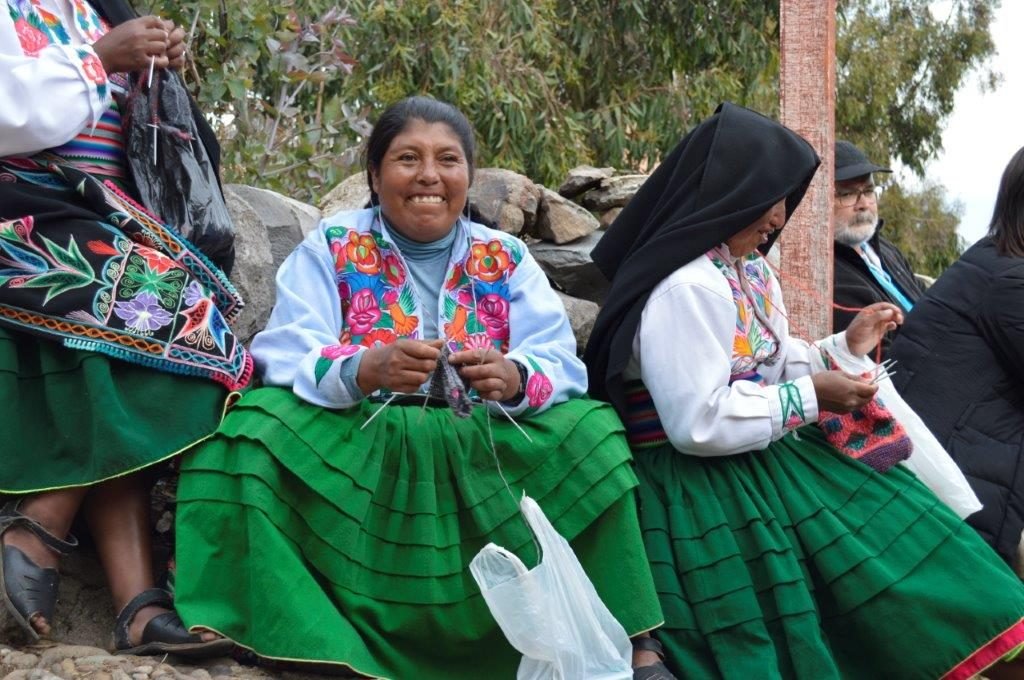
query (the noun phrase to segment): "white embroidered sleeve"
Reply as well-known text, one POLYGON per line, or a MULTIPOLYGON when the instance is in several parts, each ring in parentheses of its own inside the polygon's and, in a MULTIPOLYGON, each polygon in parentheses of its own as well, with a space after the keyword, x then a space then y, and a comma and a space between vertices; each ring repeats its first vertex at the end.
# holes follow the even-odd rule
POLYGON ((95 126, 111 103, 111 91, 101 61, 90 46, 48 45, 34 57, 24 55, 13 24, 6 12, 0 12, 0 97, 6 104, 0 107, 0 156, 30 154, 61 145, 71 140, 84 129, 95 126))
POLYGON ((810 378, 806 376, 776 385, 761 385, 748 381, 738 381, 730 386, 732 348, 736 322, 736 308, 727 288, 717 292, 711 285, 689 281, 658 287, 645 306, 638 335, 641 376, 653 399, 663 426, 671 443, 682 452, 702 456, 730 455, 764 448, 791 430, 817 418, 817 404, 810 378))
MULTIPOLYGON (((576 342, 564 306, 531 254, 527 251, 509 280, 510 292, 510 351, 505 356, 524 365, 529 373, 524 398, 515 406, 503 405, 510 415, 543 411, 553 405, 581 395, 587 390, 586 368, 576 354, 576 342)), ((497 406, 490 405, 492 412, 498 412, 497 406)))
POLYGON ((363 396, 353 382, 351 372, 342 370, 347 362, 356 361, 365 348, 339 344, 343 323, 339 298, 333 268, 322 230, 318 228, 289 255, 278 271, 276 302, 266 329, 258 334, 252 343, 252 354, 264 384, 290 387, 297 396, 310 403, 329 408, 346 408, 359 402, 363 396))

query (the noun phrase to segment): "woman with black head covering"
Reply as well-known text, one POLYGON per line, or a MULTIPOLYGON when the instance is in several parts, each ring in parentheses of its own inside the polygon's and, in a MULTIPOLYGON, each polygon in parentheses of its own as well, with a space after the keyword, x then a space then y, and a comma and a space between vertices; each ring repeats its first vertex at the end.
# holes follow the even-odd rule
POLYGON ((861 356, 903 317, 891 304, 868 306, 846 331, 813 345, 790 337, 778 282, 762 257, 801 200, 819 161, 811 146, 794 132, 752 111, 726 104, 690 133, 653 174, 593 253, 593 259, 613 282, 586 353, 592 391, 611 400, 626 423, 641 479, 641 523, 667 624, 657 634, 666 647, 671 671, 688 678, 784 677, 789 678, 968 677, 1014 652, 1024 641, 1024 587, 989 548, 926 488, 901 467, 881 473, 833 448, 814 424, 821 409, 845 414, 869 402, 877 388, 862 379, 826 369, 824 354, 861 356))

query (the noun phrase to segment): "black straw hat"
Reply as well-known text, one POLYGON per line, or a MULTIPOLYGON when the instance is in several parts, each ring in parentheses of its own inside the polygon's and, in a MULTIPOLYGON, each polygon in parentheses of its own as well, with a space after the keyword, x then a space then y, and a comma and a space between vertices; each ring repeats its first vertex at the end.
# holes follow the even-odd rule
POLYGON ((842 140, 835 142, 835 166, 834 181, 844 181, 868 175, 874 172, 882 172, 891 173, 891 169, 877 165, 868 160, 864 153, 849 141, 842 140))

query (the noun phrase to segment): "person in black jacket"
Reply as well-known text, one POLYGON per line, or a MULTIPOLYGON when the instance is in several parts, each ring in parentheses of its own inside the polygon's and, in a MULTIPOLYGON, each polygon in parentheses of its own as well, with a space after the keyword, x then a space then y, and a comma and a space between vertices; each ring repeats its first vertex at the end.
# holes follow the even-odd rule
MULTIPOLYGON (((833 308, 833 330, 837 332, 845 330, 860 309, 877 302, 892 302, 908 313, 923 293, 906 259, 895 245, 880 235, 884 222, 878 217, 877 190, 872 180, 872 173, 892 171, 870 161, 861 150, 848 141, 837 141, 835 147, 834 256, 834 288, 833 297, 835 304, 848 309, 833 308)), ((882 342, 882 352, 886 353, 898 329, 886 335, 882 342)))
POLYGON ((988 235, 967 250, 922 296, 891 347, 890 356, 901 362, 893 382, 909 405, 913 407, 962 469, 984 507, 967 520, 1009 563, 1014 561, 1024 525, 1024 311, 1024 147, 1015 154, 1003 174, 988 235))

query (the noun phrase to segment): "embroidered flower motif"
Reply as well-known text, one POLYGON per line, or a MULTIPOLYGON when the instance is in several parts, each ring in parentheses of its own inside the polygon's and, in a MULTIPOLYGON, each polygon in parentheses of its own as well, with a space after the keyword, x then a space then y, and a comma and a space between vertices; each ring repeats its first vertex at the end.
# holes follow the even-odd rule
POLYGON ((510 306, 508 300, 495 293, 489 293, 478 300, 477 307, 479 318, 486 328, 487 335, 494 340, 506 340, 509 336, 509 314, 510 306))
POLYGON ((325 346, 320 350, 321 357, 332 361, 344 357, 353 355, 359 351, 359 346, 349 344, 347 345, 338 344, 325 346))
POLYGON ((364 288, 354 292, 349 302, 348 309, 345 315, 346 323, 353 334, 359 335, 369 332, 382 317, 382 313, 377 300, 370 288, 364 288))
POLYGON ((176 266, 175 261, 159 252, 142 246, 136 248, 136 252, 143 257, 150 269, 159 274, 163 274, 176 266))
POLYGON ((127 323, 127 327, 143 334, 147 335, 169 324, 173 318, 171 314, 165 310, 159 305, 157 296, 149 292, 141 292, 134 298, 127 302, 120 301, 115 303, 114 313, 127 323))
POLYGON ((92 54, 87 54, 82 61, 82 68, 87 78, 92 82, 96 84, 103 84, 107 82, 106 73, 99 58, 92 54))
POLYGON ((406 274, 400 260, 397 255, 390 254, 383 258, 383 266, 385 278, 389 285, 398 288, 406 281, 406 274))
POLYGON ((37 56, 40 51, 51 43, 45 33, 30 24, 23 18, 19 18, 15 23, 16 32, 23 51, 28 56, 37 56))
POLYGON ((456 263, 453 268, 445 284, 445 288, 450 291, 452 290, 461 282, 463 274, 463 267, 461 263, 456 263))
POLYGON ((539 407, 551 397, 553 390, 552 382, 544 375, 536 371, 529 379, 527 385, 526 390, 529 406, 533 408, 539 407))
POLYGON ((494 344, 486 333, 477 333, 468 336, 463 344, 462 349, 468 350, 481 349, 485 350, 494 348, 494 344))
POLYGON ((207 295, 200 284, 196 281, 191 281, 186 288, 184 295, 185 304, 189 306, 193 306, 206 297, 207 295))
POLYGON ((346 246, 346 255, 348 260, 353 262, 357 270, 365 274, 374 275, 379 273, 382 262, 382 257, 372 234, 359 234, 352 230, 349 234, 349 242, 346 246))
POLYGON ((345 245, 340 240, 334 239, 329 239, 329 248, 333 258, 334 262, 335 271, 339 272, 343 271, 347 262, 346 251, 345 245))
POLYGON ((379 345, 386 345, 394 343, 398 337, 395 332, 389 329, 375 329, 368 333, 361 339, 360 344, 366 347, 373 347, 379 345))
POLYGON ((478 243, 472 246, 469 260, 466 265, 466 270, 469 275, 486 282, 494 282, 501 278, 510 265, 510 258, 499 239, 494 239, 486 244, 478 243))

